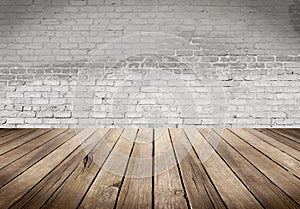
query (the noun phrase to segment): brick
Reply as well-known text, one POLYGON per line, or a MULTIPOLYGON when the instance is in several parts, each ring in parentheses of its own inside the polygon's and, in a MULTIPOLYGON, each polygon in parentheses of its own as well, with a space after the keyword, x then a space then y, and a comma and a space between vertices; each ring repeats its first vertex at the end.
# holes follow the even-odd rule
POLYGON ((43 47, 44 46, 40 43, 29 43, 31 44, 26 44, 25 47, 29 49, 39 49, 43 47))
POLYGON ((40 98, 41 97, 41 93, 39 92, 24 92, 24 97, 31 98, 40 98))
POLYGON ((274 62, 275 61, 275 57, 273 56, 258 56, 257 59, 258 62, 274 62))
POLYGON ((13 81, 9 81, 8 84, 8 85, 15 86, 20 86, 25 84, 27 82, 23 80, 11 80, 13 81))
POLYGON ((55 60, 58 61, 71 61, 72 60, 72 56, 55 56, 55 60))
POLYGON ((7 118, 6 121, 7 124, 24 124, 24 120, 26 119, 23 118, 7 118))
POLYGON ((31 86, 39 86, 43 85, 43 81, 41 80, 36 80, 32 81, 29 81, 27 84, 31 86))
POLYGON ((70 118, 61 118, 60 121, 62 123, 59 123, 63 126, 61 127, 64 127, 66 123, 66 125, 74 124, 78 124, 78 119, 70 118))
POLYGON ((284 64, 285 68, 295 68, 300 69, 300 63, 292 62, 290 63, 288 63, 284 64))
POLYGON ((155 105, 156 104, 156 100, 154 99, 145 99, 138 101, 138 104, 143 105, 155 105))
POLYGON ((126 117, 131 118, 140 118, 144 115, 143 114, 142 112, 127 112, 126 115, 126 117))
POLYGON ((30 62, 34 61, 38 61, 38 56, 22 56, 21 60, 22 58, 22 61, 30 61, 30 62))
MULTIPOLYGON (((293 17, 282 13, 286 7, 285 1, 277 2, 275 6, 269 0, 243 2, 220 0, 189 0, 188 2, 171 0, 156 1, 148 0, 88 0, 52 0, 17 1, 0 0, 0 63, 0 112, 4 109, 12 113, 14 117, 33 117, 32 112, 54 112, 59 120, 38 120, 34 123, 25 119, 23 126, 47 126, 51 127, 68 126, 68 120, 74 119, 72 126, 82 123, 100 123, 109 126, 123 125, 148 126, 152 124, 167 124, 172 127, 181 125, 210 124, 209 116, 204 114, 210 111, 207 92, 224 88, 229 104, 227 108, 239 117, 225 121, 231 125, 260 125, 297 124, 297 101, 299 90, 299 52, 300 46, 297 42, 297 27, 293 25, 298 23, 293 17), (191 113, 183 111, 183 119, 178 116, 176 107, 172 107, 172 100, 166 95, 178 93, 178 98, 182 98, 185 109, 190 109, 186 91, 178 80, 183 81, 186 86, 198 93, 195 97, 206 120, 199 119, 191 113), (79 87, 92 90, 78 95, 88 103, 98 105, 97 114, 92 111, 93 107, 85 106, 78 113, 80 120, 68 115, 72 108, 73 91, 79 87), (116 68, 114 76, 119 78, 103 79, 103 66, 108 67, 129 56, 127 62, 120 61, 122 70, 116 68), (141 73, 147 70, 154 70, 159 67, 171 76, 163 76, 157 73, 153 76, 141 73), (90 69, 85 70, 85 64, 95 53, 102 63, 92 63, 90 69), (279 111, 284 105, 288 116, 294 116, 294 119, 275 118, 282 116, 279 111), (151 115, 157 105, 161 107, 165 114, 151 115), (265 12, 274 18, 269 19, 259 16, 259 12, 265 12), (126 36, 132 34, 137 34, 143 31, 156 32, 144 35, 126 36), (259 114, 268 112, 273 121, 264 118, 259 114), (79 77, 88 81, 78 86, 76 80, 79 77), (93 102, 94 82, 96 80, 97 96, 93 102), (150 51, 150 56, 131 56, 150 51), (160 32, 175 34, 178 38, 171 37, 160 32), (287 26, 281 22, 291 22, 293 27, 287 26), (194 72, 195 68, 199 80, 195 80, 194 72), (157 89, 164 87, 165 94, 157 89), (7 20, 7 11, 12 21, 7 20), (22 27, 11 27, 11 25, 22 25, 22 27), (162 54, 161 58, 152 55, 162 54), (249 118, 248 113, 255 117, 249 118), (171 112, 166 107, 173 108, 171 112), (108 59, 112 63, 105 63, 108 59), (39 67, 44 64, 49 66, 39 67)), ((22 124, 4 124, 13 127, 22 127, 22 124)))
POLYGON ((70 118, 71 116, 71 112, 54 112, 54 117, 57 118, 70 118))
POLYGON ((70 0, 69 2, 71 5, 82 6, 87 4, 87 0, 70 0))
POLYGON ((55 86, 60 85, 60 81, 56 80, 45 80, 43 81, 44 85, 48 85, 55 86))
POLYGON ((20 113, 19 113, 18 117, 21 118, 19 117, 24 118, 33 118, 37 115, 36 114, 35 112, 25 111, 20 113))
POLYGON ((9 98, 15 98, 13 97, 18 98, 24 97, 23 96, 23 92, 6 92, 6 97, 9 98))
POLYGON ((43 118, 43 124, 60 124, 60 119, 50 118, 43 118))
POLYGON ((86 112, 74 111, 72 114, 73 117, 76 118, 88 118, 90 114, 88 113, 90 112, 86 112))
POLYGON ((93 116, 91 117, 98 118, 106 118, 107 117, 107 113, 105 112, 94 111, 91 115, 93 116))
POLYGON ((62 105, 67 104, 67 99, 65 98, 50 98, 50 102, 49 103, 53 105, 62 105))
POLYGON ((202 125, 202 120, 200 119, 192 119, 188 118, 190 119, 183 119, 183 123, 187 125, 202 125))
POLYGON ((293 60, 293 56, 285 55, 280 55, 276 56, 276 61, 279 62, 292 62, 293 60))
POLYGON ((60 6, 67 5, 68 4, 68 0, 52 0, 52 5, 56 5, 55 6, 57 5, 60 6))
POLYGON ((9 80, 7 81, 11 80, 14 80, 16 76, 14 75, 0 75, 0 80, 9 80))
POLYGON ((249 68, 265 68, 265 63, 248 63, 247 66, 249 68))
POLYGON ((37 118, 52 118, 53 117, 53 113, 48 111, 39 111, 41 112, 37 112, 36 115, 37 118))
POLYGON ((49 103, 48 99, 44 98, 35 98, 32 100, 32 104, 35 105, 40 105, 49 104, 49 103))

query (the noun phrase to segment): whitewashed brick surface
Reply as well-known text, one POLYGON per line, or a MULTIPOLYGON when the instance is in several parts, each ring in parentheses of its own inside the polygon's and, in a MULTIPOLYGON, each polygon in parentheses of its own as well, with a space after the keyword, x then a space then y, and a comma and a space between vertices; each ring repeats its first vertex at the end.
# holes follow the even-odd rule
POLYGON ((0 127, 78 127, 87 126, 110 127, 172 127, 195 126, 262 127, 300 127, 300 0, 294 0, 181 0, 24 0, 0 0, 0 127), (161 36, 172 37, 161 41, 161 36))

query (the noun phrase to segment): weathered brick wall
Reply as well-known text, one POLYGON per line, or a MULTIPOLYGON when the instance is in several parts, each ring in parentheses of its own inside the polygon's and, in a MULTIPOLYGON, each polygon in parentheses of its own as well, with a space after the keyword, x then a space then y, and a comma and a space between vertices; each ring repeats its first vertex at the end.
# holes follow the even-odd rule
POLYGON ((0 0, 0 127, 67 127, 90 126, 148 126, 152 127, 169 126, 224 126, 277 127, 281 126, 300 127, 300 0, 182 0, 8 0, 0 0))

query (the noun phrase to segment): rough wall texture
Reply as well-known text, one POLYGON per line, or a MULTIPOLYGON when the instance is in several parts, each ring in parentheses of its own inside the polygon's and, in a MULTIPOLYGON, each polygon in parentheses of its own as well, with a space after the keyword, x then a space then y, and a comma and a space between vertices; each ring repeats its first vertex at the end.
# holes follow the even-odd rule
POLYGON ((135 126, 159 127, 164 126, 249 126, 253 127, 300 126, 300 0, 294 0, 137 0, 0 0, 0 127, 24 127, 135 126))

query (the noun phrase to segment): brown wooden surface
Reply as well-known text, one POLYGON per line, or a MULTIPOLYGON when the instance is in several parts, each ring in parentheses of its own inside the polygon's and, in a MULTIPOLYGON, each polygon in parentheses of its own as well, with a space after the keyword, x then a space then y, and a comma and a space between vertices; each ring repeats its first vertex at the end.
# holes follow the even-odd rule
POLYGON ((83 208, 87 209, 92 208, 114 208, 119 191, 120 191, 123 175, 117 175, 120 174, 124 174, 126 169, 133 145, 135 139, 137 134, 137 129, 125 129, 112 152, 109 156, 103 167, 98 174, 95 179, 91 187, 85 196, 80 206, 81 209, 83 208))
POLYGON ((265 129, 259 129, 257 130, 261 132, 265 135, 267 135, 273 138, 273 139, 283 143, 284 144, 291 147, 292 148, 298 150, 296 151, 300 151, 300 143, 299 143, 284 136, 271 130, 265 129))
POLYGON ((184 132, 180 129, 171 129, 170 131, 172 139, 172 144, 173 144, 177 159, 179 163, 179 167, 182 174, 183 181, 186 188, 187 194, 191 207, 193 208, 197 207, 202 208, 214 208, 214 202, 217 202, 218 208, 224 208, 223 203, 217 193, 205 171, 196 154, 193 150, 187 137, 184 132))
POLYGON ((300 153, 300 129, 143 129, 0 129, 0 208, 59 208, 63 209, 74 208, 131 208, 253 208, 300 208, 300 169, 299 165, 300 153))
POLYGON ((116 208, 128 209, 135 208, 143 208, 145 209, 152 208, 152 160, 153 138, 153 130, 149 129, 139 129, 134 145, 131 157, 129 160, 125 178, 121 188, 120 193, 118 197, 116 208), (143 176, 143 178, 139 178, 139 176, 143 176))
POLYGON ((187 202, 185 198, 185 192, 181 180, 181 176, 179 175, 179 171, 177 167, 177 164, 171 142, 169 131, 166 129, 156 129, 154 134, 155 138, 154 151, 154 156, 157 156, 154 160, 154 175, 154 207, 164 209, 162 208, 187 209, 188 207, 187 202))

